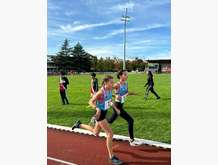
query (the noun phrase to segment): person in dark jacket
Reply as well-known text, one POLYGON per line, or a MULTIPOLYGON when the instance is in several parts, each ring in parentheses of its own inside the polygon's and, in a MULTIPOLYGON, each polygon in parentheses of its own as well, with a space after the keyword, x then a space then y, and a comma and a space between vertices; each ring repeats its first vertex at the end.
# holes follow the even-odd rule
POLYGON ((92 79, 91 80, 90 92, 90 94, 91 98, 94 94, 96 94, 98 90, 98 78, 97 80, 96 75, 97 74, 93 73, 91 75, 92 79))
POLYGON ((154 86, 153 75, 151 71, 148 71, 147 74, 147 82, 144 87, 146 87, 147 86, 145 94, 145 98, 146 100, 150 91, 155 95, 157 99, 160 99, 160 97, 154 90, 154 86))
POLYGON ((69 103, 67 97, 67 86, 69 85, 69 81, 67 77, 66 77, 64 72, 62 70, 60 78, 59 87, 61 97, 63 105, 65 105, 65 100, 68 105, 69 103))
POLYGON ((69 81, 67 77, 64 75, 66 75, 62 70, 61 72, 61 77, 64 82, 63 84, 66 90, 67 88, 68 84, 69 86, 69 81))

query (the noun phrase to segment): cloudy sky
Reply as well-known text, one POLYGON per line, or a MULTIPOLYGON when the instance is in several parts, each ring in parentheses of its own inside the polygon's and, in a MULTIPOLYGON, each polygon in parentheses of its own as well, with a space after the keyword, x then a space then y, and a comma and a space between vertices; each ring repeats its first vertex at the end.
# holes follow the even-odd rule
POLYGON ((99 57, 115 56, 121 58, 123 57, 123 23, 120 19, 124 12, 124 8, 128 7, 128 14, 131 18, 131 21, 127 25, 127 59, 132 59, 136 57, 144 59, 157 59, 170 58, 171 44, 171 4, 170 0, 48 0, 48 54, 55 54, 59 51, 64 39, 66 38, 70 40, 70 45, 74 46, 78 41, 83 45, 85 50, 90 53, 99 57))

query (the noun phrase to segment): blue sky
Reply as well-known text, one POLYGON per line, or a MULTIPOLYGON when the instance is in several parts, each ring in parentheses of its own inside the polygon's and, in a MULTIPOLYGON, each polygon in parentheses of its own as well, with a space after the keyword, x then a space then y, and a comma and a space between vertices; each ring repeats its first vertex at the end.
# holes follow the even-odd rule
POLYGON ((73 46, 78 42, 82 44, 85 50, 90 53, 99 57, 116 57, 123 58, 123 22, 121 21, 121 17, 124 12, 124 8, 128 7, 128 14, 131 18, 131 21, 127 25, 127 48, 126 59, 133 59, 137 57, 144 59, 157 59, 170 58, 171 46, 171 4, 170 0, 48 0, 48 54, 56 54, 59 50, 65 38, 70 39, 70 45, 73 46))

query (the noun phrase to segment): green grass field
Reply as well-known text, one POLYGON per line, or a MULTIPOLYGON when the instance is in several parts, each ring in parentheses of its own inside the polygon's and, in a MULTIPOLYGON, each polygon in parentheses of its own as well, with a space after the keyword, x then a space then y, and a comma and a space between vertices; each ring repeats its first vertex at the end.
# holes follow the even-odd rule
MULTIPOLYGON (((155 89, 157 93, 161 96, 161 100, 156 100, 154 95, 150 93, 148 98, 145 102, 144 98, 144 94, 145 88, 143 87, 146 79, 146 74, 131 74, 130 72, 128 80, 129 87, 129 91, 137 94, 130 96, 126 99, 125 109, 134 119, 134 131, 135 137, 164 142, 171 143, 171 74, 154 74, 155 89)), ((87 124, 95 111, 88 107, 88 101, 90 98, 90 75, 76 75, 74 76, 68 76, 70 83, 68 91, 68 97, 70 104, 68 105, 62 105, 59 92, 58 84, 59 80, 59 76, 48 76, 48 85, 47 102, 48 114, 47 119, 49 124, 56 124, 66 126, 71 126, 78 119, 87 124)), ((112 129, 114 132, 114 134, 119 134, 123 135, 128 136, 128 129, 127 122, 121 118, 118 118, 112 125, 112 129)), ((99 85, 104 75, 97 75, 99 85)), ((112 111, 110 108, 108 115, 110 115, 112 111)), ((118 79, 113 79, 116 81, 118 79)), ((114 74, 114 78, 116 77, 114 74)))

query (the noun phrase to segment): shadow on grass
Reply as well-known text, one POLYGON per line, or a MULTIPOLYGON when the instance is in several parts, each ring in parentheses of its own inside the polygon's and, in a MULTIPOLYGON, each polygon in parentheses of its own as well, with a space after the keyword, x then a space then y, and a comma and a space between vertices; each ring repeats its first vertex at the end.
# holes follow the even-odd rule
POLYGON ((170 119, 171 115, 170 117, 170 112, 168 113, 160 111, 136 111, 133 113, 134 112, 129 112, 131 116, 132 115, 133 116, 135 120, 140 120, 138 121, 143 120, 152 119, 152 120, 156 119, 159 120, 164 118, 166 119, 170 119))
POLYGON ((171 100, 171 98, 166 98, 162 97, 158 100, 157 99, 152 97, 147 97, 149 98, 143 100, 147 101, 145 100, 157 100, 157 101, 162 100, 171 100))
POLYGON ((150 109, 154 109, 156 108, 148 107, 150 108, 143 106, 144 107, 140 106, 125 106, 124 109, 141 109, 146 110, 150 109))
MULTIPOLYGON (((95 111, 93 110, 83 110, 79 109, 81 110, 62 110, 48 111, 48 118, 51 119, 67 119, 72 118, 72 120, 75 119, 85 118, 89 119, 91 116, 95 114, 95 111)), ((161 118, 170 118, 170 114, 165 112, 155 111, 136 111, 132 112, 127 112, 132 116, 133 116, 135 120, 140 120, 148 118, 157 119, 159 120, 161 118)))
POLYGON ((89 119, 94 113, 94 111, 89 111, 91 112, 86 111, 82 112, 80 109, 80 111, 74 110, 76 111, 71 110, 73 111, 66 110, 65 112, 65 110, 61 111, 63 110, 60 110, 56 111, 49 111, 48 113, 49 119, 53 119, 51 118, 58 119, 68 119, 72 118, 72 121, 76 119, 85 118, 89 119))
POLYGON ((88 102, 86 103, 69 103, 72 105, 84 106, 84 107, 88 106, 88 102))

